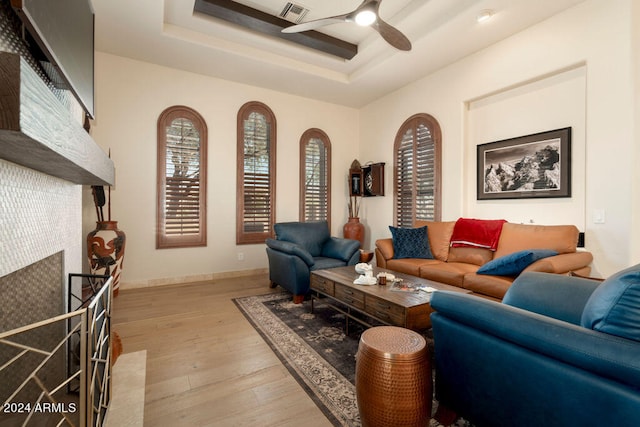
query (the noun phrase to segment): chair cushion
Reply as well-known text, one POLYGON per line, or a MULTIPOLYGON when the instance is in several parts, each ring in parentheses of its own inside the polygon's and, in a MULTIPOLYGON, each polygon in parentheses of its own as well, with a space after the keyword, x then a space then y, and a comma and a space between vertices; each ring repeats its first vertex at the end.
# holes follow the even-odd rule
POLYGON ((274 228, 278 240, 282 240, 292 242, 298 244, 310 253, 312 257, 321 256, 322 248, 326 240, 330 239, 330 234, 327 221, 318 221, 314 222, 291 222, 275 223, 274 228))
POLYGON ((483 296, 487 296, 499 301, 502 300, 505 295, 510 288, 515 278, 510 276, 485 275, 474 273, 465 274, 462 287, 475 293, 483 296))
POLYGON ((485 264, 478 269, 476 273, 479 274, 505 276, 518 276, 527 266, 540 259, 557 255, 558 251, 543 249, 529 249, 520 251, 497 258, 485 264))
POLYGON ((393 258, 388 260, 385 268, 396 271, 415 276, 420 276, 420 272, 423 267, 427 267, 438 265, 444 262, 437 260, 414 258, 409 258, 397 259, 393 258))
POLYGON ((339 259, 323 257, 314 257, 314 265, 310 269, 311 271, 325 269, 338 267, 342 267, 347 265, 347 263, 339 259))
POLYGON ((354 253, 358 251, 360 246, 360 242, 356 240, 333 237, 330 237, 325 243, 322 249, 321 256, 324 257, 338 259, 345 262, 349 262, 354 253))
POLYGON ((312 266, 314 264, 314 260, 310 253, 298 245, 292 242, 276 240, 267 238, 265 242, 268 247, 277 251, 280 252, 291 255, 294 255, 302 259, 308 266, 312 266))
POLYGON ((432 265, 425 265, 420 267, 419 277, 430 280, 443 283, 462 288, 464 280, 466 274, 474 272, 478 268, 476 265, 464 263, 444 262, 438 262, 432 265))
POLYGON ((640 341, 640 263, 615 274, 607 279, 598 286, 587 302, 582 314, 581 325, 594 330, 634 340, 640 341))
POLYGON ((389 226, 392 236, 394 252, 394 258, 398 259, 409 258, 434 259, 430 249, 427 227, 426 226, 415 228, 402 228, 389 226))
POLYGON ((467 263, 481 266, 492 260, 494 252, 489 249, 474 247, 452 247, 449 252, 448 262, 452 262, 467 263))

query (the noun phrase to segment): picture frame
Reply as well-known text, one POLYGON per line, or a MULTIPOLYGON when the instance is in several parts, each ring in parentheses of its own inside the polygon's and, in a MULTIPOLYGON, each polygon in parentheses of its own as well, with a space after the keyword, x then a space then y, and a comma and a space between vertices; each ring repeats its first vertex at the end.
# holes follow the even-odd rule
POLYGON ((514 199, 571 197, 571 127, 563 128, 477 145, 477 200, 514 199))

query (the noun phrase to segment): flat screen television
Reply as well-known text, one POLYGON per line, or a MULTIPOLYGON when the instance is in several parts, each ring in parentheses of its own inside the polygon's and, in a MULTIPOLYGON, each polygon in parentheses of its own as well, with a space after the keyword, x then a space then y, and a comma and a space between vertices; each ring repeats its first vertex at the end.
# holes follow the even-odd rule
POLYGON ((59 77, 59 80, 52 76, 52 80, 58 87, 70 90, 90 117, 94 119, 94 28, 95 24, 93 7, 90 0, 11 0, 11 4, 25 26, 27 31, 40 48, 59 77))

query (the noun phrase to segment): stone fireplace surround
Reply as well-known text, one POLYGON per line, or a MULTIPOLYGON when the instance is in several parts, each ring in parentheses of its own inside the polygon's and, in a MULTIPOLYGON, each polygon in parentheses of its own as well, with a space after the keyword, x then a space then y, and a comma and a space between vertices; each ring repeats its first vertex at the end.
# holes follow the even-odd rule
POLYGON ((9 0, 0 0, 0 297, 0 331, 4 331, 62 314, 66 305, 67 278, 69 273, 81 273, 83 268, 82 201, 84 185, 109 185, 114 183, 114 164, 83 128, 81 111, 69 91, 55 88, 21 37, 21 23, 11 8, 9 0), (46 261, 53 258, 59 267, 49 275, 55 291, 46 290, 43 281, 33 279, 44 276, 47 272, 33 272, 34 268, 49 268, 46 261), (37 313, 38 309, 49 298, 51 306, 37 313), (17 315, 16 310, 32 312, 17 315))
MULTIPOLYGON (((82 185, 109 185, 114 183, 114 164, 83 128, 82 118, 77 115, 77 104, 68 91, 55 89, 21 37, 21 25, 8 0, 0 0, 0 278, 58 252, 63 252, 63 276, 66 281, 67 273, 82 273, 83 260, 82 245, 82 185)), ((0 300, 0 317, 3 304, 0 300)))
MULTIPOLYGON (((85 256, 83 252, 82 209, 83 185, 113 185, 115 172, 113 163, 83 128, 81 109, 68 91, 55 88, 21 37, 21 24, 11 8, 9 0, 0 0, 0 333, 47 319, 65 312, 67 293, 67 278, 70 273, 81 273, 85 256)), ((0 393, 6 398, 13 375, 21 382, 21 373, 32 368, 22 367, 22 359, 8 375, 1 379, 0 393)), ((43 373, 42 381, 57 383, 57 378, 63 374, 64 360, 56 355, 51 366, 61 367, 43 373)), ((61 330, 42 330, 27 338, 46 346, 47 341, 65 333, 61 330)), ((32 390, 26 388, 21 398, 32 401, 32 390)))
POLYGON ((82 187, 58 178, 0 159, 0 236, 0 284, 2 277, 28 266, 57 252, 63 252, 63 277, 72 272, 82 272, 82 187))

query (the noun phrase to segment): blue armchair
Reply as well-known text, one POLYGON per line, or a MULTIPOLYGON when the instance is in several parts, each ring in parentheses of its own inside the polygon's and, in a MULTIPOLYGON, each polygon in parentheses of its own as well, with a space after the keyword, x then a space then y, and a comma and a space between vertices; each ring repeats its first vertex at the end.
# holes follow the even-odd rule
POLYGON ((465 294, 435 291, 430 302, 435 312, 431 315, 435 349, 436 397, 444 409, 441 414, 457 413, 477 426, 625 426, 640 425, 640 264, 613 275, 604 282, 546 273, 523 273, 512 285, 501 303, 465 294))
POLYGON ((310 271, 349 265, 354 265, 359 262, 359 242, 355 240, 331 237, 327 221, 319 221, 315 222, 292 222, 278 223, 274 225, 276 239, 266 239, 269 270, 270 287, 279 285, 291 292, 295 303, 301 303, 309 290, 310 280, 310 271))

